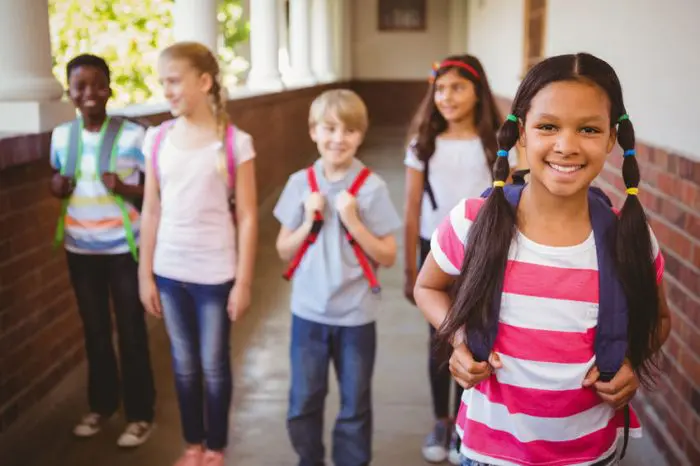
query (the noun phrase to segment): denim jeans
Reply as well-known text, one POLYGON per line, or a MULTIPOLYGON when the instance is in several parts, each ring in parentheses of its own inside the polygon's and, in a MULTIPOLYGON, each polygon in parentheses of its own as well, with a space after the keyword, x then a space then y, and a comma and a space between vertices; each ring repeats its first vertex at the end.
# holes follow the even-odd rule
POLYGON ((193 284, 160 277, 155 277, 160 294, 166 328, 170 339, 176 387, 184 437, 188 444, 205 444, 210 450, 222 450, 227 446, 228 430, 228 419, 232 393, 232 376, 230 362, 230 321, 226 310, 228 298, 233 282, 214 285, 193 284))
POLYGON ((328 390, 328 374, 330 361, 334 364, 340 390, 341 406, 333 432, 333 461, 336 466, 362 466, 370 464, 372 451, 372 417, 371 384, 376 352, 376 323, 353 327, 325 325, 293 316, 291 335, 291 383, 287 427, 291 442, 299 458, 299 466, 324 466, 325 451, 322 439, 325 398, 328 390))
POLYGON ((144 310, 140 301, 138 288, 137 265, 130 253, 113 255, 99 254, 91 255, 66 252, 70 277, 74 290, 83 327, 88 367, 88 400, 91 411, 108 417, 116 412, 122 397, 126 419, 130 422, 141 421, 152 422, 154 414, 155 392, 149 350, 144 310), (119 370, 112 340, 112 323, 110 313, 110 294, 112 298, 118 340, 121 374, 119 370))

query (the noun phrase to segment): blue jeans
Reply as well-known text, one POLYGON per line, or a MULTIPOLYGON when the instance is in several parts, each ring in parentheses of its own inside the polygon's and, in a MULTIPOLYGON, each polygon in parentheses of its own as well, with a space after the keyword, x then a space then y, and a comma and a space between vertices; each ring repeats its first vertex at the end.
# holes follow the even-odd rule
POLYGON ((182 282, 156 276, 156 283, 159 288, 166 328, 170 338, 174 373, 184 439, 189 444, 205 444, 210 450, 222 450, 227 446, 228 430, 228 418, 232 392, 232 381, 229 340, 231 324, 226 309, 232 282, 214 285, 205 285, 182 282))
POLYGON ((370 464, 372 449, 372 419, 371 384, 376 352, 376 323, 353 327, 325 325, 293 316, 290 354, 291 358, 291 383, 287 427, 291 442, 300 459, 299 466, 324 466, 325 451, 322 439, 325 398, 328 390, 328 378, 329 362, 333 362, 340 389, 341 406, 333 432, 333 461, 336 466, 362 466, 370 464))

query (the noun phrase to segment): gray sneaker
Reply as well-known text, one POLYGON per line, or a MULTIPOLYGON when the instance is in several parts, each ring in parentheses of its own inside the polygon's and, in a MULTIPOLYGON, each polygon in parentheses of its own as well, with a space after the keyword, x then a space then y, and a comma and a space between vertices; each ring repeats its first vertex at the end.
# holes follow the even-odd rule
POLYGON ((449 421, 437 421, 434 426, 433 430, 429 433, 425 440, 424 444, 422 448, 422 453, 425 460, 431 463, 440 463, 446 460, 448 456, 448 448, 450 441, 450 437, 451 427, 449 421))

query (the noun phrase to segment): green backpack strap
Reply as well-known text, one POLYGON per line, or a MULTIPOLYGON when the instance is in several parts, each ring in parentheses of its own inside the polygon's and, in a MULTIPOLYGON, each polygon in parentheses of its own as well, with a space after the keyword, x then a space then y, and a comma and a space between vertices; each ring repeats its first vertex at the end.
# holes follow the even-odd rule
MULTIPOLYGON (((116 163, 119 149, 117 143, 122 131, 124 121, 120 118, 108 117, 100 131, 99 145, 98 170, 99 175, 116 170, 116 163)), ((76 179, 80 179, 80 167, 83 149, 82 137, 83 123, 81 119, 77 119, 71 124, 66 162, 61 171, 62 176, 69 176, 76 179)), ((131 253, 135 260, 139 259, 136 245, 134 233, 126 203, 122 197, 116 194, 112 195, 122 214, 127 242, 131 253)), ((63 243, 65 235, 65 219, 69 202, 69 199, 63 199, 54 240, 54 248, 63 243)))
MULTIPOLYGON (((117 142, 122 132, 124 121, 120 118, 110 118, 100 149, 100 162, 99 170, 100 174, 107 172, 116 172, 116 164, 118 157, 118 152, 119 148, 117 142)), ((126 203, 122 196, 112 193, 112 195, 121 212, 128 246, 134 260, 138 262, 138 251, 132 224, 129 215, 129 211, 126 203)))
MULTIPOLYGON (((67 150, 65 163, 61 165, 60 175, 76 179, 80 177, 79 169, 79 165, 82 154, 82 131, 83 129, 82 120, 76 118, 71 124, 69 131, 68 150, 67 150)), ((55 249, 63 243, 65 234, 65 220, 70 198, 66 198, 61 201, 60 212, 54 236, 53 247, 55 249)))

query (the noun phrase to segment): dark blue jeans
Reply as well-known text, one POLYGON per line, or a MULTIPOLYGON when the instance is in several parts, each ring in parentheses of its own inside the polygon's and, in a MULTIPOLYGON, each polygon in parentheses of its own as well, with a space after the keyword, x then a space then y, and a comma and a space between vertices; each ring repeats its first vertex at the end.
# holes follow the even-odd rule
POLYGON ((90 411, 109 417, 116 412, 122 399, 126 418, 130 422, 144 421, 151 422, 154 416, 155 393, 144 310, 140 301, 138 290, 137 265, 130 253, 111 255, 98 254, 92 255, 67 252, 67 262, 83 326, 88 366, 88 394, 90 411), (112 342, 112 322, 110 314, 110 295, 117 330, 119 354, 119 365, 112 342))
POLYGON ((371 385, 376 352, 376 323, 353 327, 324 325, 293 316, 290 354, 291 358, 291 384, 287 426, 291 442, 300 459, 299 466, 324 466, 325 451, 322 439, 325 398, 328 390, 328 371, 331 360, 334 366, 340 388, 341 406, 333 432, 333 461, 336 466, 362 466, 370 464, 372 453, 372 418, 371 385))
POLYGON ((206 444, 207 448, 214 450, 222 450, 227 446, 228 430, 228 419, 232 393, 232 380, 229 339, 231 326, 226 308, 232 282, 214 285, 205 285, 182 282, 156 276, 161 299, 166 327, 170 338, 174 373, 184 439, 189 444, 206 444))

